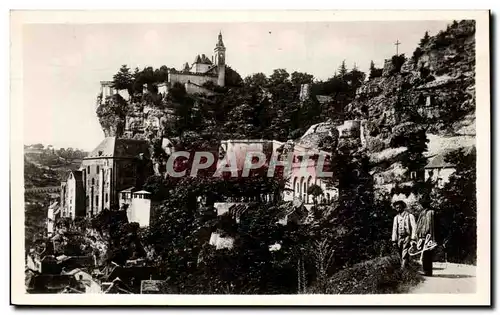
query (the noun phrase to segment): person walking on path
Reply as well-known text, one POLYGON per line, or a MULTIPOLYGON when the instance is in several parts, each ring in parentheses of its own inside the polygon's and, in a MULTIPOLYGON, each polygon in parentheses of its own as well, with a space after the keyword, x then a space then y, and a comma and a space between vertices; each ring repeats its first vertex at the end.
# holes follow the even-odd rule
POLYGON ((406 203, 400 200, 393 203, 394 208, 397 210, 398 214, 394 217, 392 235, 392 239, 393 245, 398 249, 398 253, 400 257, 401 261, 401 268, 405 268, 407 266, 409 259, 409 250, 411 246, 411 242, 416 239, 415 235, 416 228, 415 219, 413 215, 409 212, 408 212, 406 203))
MULTIPOLYGON (((426 246, 426 243, 430 241, 435 242, 436 237, 435 224, 435 215, 434 210, 431 209, 430 201, 422 201, 421 204, 423 208, 420 214, 418 219, 417 224, 416 234, 420 244, 424 247, 426 246)), ((423 271, 426 276, 432 276, 433 266, 433 249, 423 251, 422 256, 422 267, 423 271)))

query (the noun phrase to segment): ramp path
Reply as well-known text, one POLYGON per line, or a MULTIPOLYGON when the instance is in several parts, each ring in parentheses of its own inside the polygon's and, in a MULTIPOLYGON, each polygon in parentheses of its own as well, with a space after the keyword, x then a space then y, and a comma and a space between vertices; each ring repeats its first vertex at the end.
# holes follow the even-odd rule
POLYGON ((424 276, 425 280, 408 292, 412 294, 447 293, 476 293, 476 266, 450 263, 435 263, 433 265, 433 276, 424 276))

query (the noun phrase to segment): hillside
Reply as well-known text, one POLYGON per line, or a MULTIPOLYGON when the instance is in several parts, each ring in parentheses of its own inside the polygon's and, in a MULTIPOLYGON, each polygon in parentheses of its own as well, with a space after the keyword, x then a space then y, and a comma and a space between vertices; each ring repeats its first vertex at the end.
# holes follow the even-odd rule
POLYGON ((397 184, 410 183, 410 171, 420 172, 428 162, 427 158, 461 148, 475 146, 475 28, 474 21, 460 21, 449 25, 447 29, 434 36, 424 36, 412 57, 395 56, 385 61, 384 68, 374 75, 359 88, 353 101, 345 107, 346 117, 363 120, 366 148, 373 164, 373 174, 376 187, 387 192, 397 184))
POLYGON ((427 134, 435 135, 443 138, 456 136, 469 137, 475 137, 475 28, 474 21, 463 21, 453 23, 444 31, 439 32, 436 36, 424 38, 411 57, 397 56, 385 61, 384 67, 380 76, 371 78, 358 89, 356 99, 345 108, 350 118, 367 120, 367 137, 375 138, 385 132, 385 136, 379 136, 378 139, 387 139, 389 135, 402 129, 406 131, 417 127, 425 130, 427 134))
POLYGON ((66 173, 70 170, 75 170, 79 168, 82 160, 86 155, 87 153, 80 150, 66 149, 62 148, 57 151, 50 146, 44 149, 43 145, 34 145, 32 146, 25 146, 24 161, 24 170, 25 188, 39 187, 58 186, 66 173))

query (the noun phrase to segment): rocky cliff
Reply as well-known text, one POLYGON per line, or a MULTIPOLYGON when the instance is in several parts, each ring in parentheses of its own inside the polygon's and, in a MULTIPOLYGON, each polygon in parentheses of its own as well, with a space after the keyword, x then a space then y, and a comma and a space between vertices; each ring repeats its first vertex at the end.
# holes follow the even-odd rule
POLYGON ((417 47, 412 57, 397 56, 385 61, 382 76, 374 78, 364 83, 358 90, 355 100, 347 106, 346 111, 351 118, 368 120, 367 129, 372 136, 386 130, 391 131, 398 126, 403 124, 414 123, 424 126, 429 133, 444 135, 467 134, 476 134, 473 126, 475 106, 475 21, 462 21, 450 25, 446 31, 442 31, 435 36, 429 38, 417 47), (466 126, 473 127, 462 131, 466 126))
MULTIPOLYGON (((374 182, 379 187, 392 187, 396 184, 409 181, 412 170, 408 168, 408 160, 419 154, 419 148, 411 147, 413 142, 426 137, 429 141, 423 155, 432 156, 447 150, 475 144, 475 21, 460 21, 449 25, 447 29, 433 36, 424 37, 412 56, 395 56, 385 61, 383 69, 358 88, 354 100, 344 108, 346 120, 362 121, 362 134, 363 146, 370 156, 374 167, 374 182)), ((119 93, 105 99, 98 98, 97 114, 105 135, 150 140, 152 152, 159 149, 157 144, 163 145, 162 138, 171 137, 171 131, 174 126, 176 109, 187 104, 193 108, 198 107, 196 99, 204 96, 185 97, 173 89, 160 93, 157 89, 146 90, 141 94, 126 99, 119 93)), ((422 170, 427 161, 423 158, 415 163, 414 169, 422 170)), ((152 154, 153 158, 159 154, 152 154)))
POLYGON ((357 91, 355 99, 345 108, 347 118, 362 120, 366 146, 374 166, 374 180, 378 187, 392 187, 397 183, 403 183, 410 178, 409 170, 402 165, 403 156, 409 157, 406 149, 398 139, 408 138, 424 133, 428 141, 424 155, 429 157, 454 149, 475 145, 475 21, 470 21, 455 22, 435 36, 424 38, 411 57, 396 56, 386 60, 380 76, 372 78, 364 83, 357 91))

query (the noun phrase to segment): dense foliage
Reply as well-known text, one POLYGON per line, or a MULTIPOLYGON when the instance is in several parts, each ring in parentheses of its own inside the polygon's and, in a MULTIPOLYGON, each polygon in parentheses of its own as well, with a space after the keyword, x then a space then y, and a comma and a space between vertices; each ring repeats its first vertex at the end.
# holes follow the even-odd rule
MULTIPOLYGON (((126 209, 105 210, 92 220, 90 227, 108 237, 106 262, 123 264, 127 261, 145 257, 176 292, 196 294, 290 294, 307 292, 336 294, 341 293, 383 293, 404 292, 399 283, 413 284, 419 281, 413 272, 400 271, 390 243, 393 215, 390 194, 374 197, 373 169, 367 152, 361 148, 358 139, 322 147, 332 153, 333 178, 329 184, 339 188, 339 198, 332 203, 317 203, 323 192, 321 186, 311 185, 306 193, 313 195, 314 205, 309 211, 303 205, 279 200, 287 179, 279 177, 269 178, 256 171, 248 178, 211 177, 213 169, 203 171, 195 177, 187 176, 175 178, 157 174, 148 178, 142 188, 152 193, 152 218, 150 227, 142 229, 135 223, 127 223, 126 209), (218 216, 214 202, 243 202, 243 206, 218 216), (212 237, 224 238, 225 244, 210 241, 212 237)), ((172 109, 175 119, 165 130, 177 150, 212 150, 215 155, 220 139, 271 139, 283 141, 299 137, 313 124, 327 120, 341 120, 352 117, 344 108, 356 97, 356 91, 365 81, 366 75, 355 67, 349 70, 343 61, 336 74, 326 81, 318 81, 310 74, 277 69, 269 76, 259 73, 243 78, 230 67, 226 68, 226 87, 218 87, 209 83, 203 86, 214 93, 189 95, 182 84, 174 84, 167 95, 158 94, 158 84, 166 81, 169 68, 162 66, 158 69, 148 67, 132 71, 124 64, 113 78, 114 88, 128 90, 133 102, 127 102, 117 94, 97 109, 99 119, 108 119, 110 124, 117 124, 113 119, 123 120, 127 112, 139 102, 172 109), (301 98, 300 93, 304 84, 311 86, 309 97, 301 98)), ((458 152, 449 155, 446 159, 456 165, 456 172, 444 187, 434 189, 432 196, 437 214, 440 234, 437 242, 445 245, 449 260, 460 262, 474 262, 476 249, 476 224, 475 155, 458 152)), ((392 132, 388 146, 394 148, 406 147, 400 163, 411 172, 421 172, 426 163, 427 136, 419 121, 408 119, 392 132)), ((413 115, 404 97, 397 97, 394 113, 400 117, 413 115)), ((158 139, 152 139, 153 158, 159 160, 168 158, 158 139)), ((404 55, 393 56, 391 75, 398 76, 405 59, 404 55)), ((427 33, 412 58, 416 61, 431 40, 427 33)), ((429 194, 433 183, 423 183, 407 189, 417 189, 420 194, 429 194)), ((66 150, 56 152, 56 160, 70 160, 74 152, 66 150)), ((369 80, 380 77, 383 72, 371 62, 369 80)), ((78 242, 68 244, 64 251, 69 254, 79 253, 78 242)), ((33 218, 40 216, 40 204, 26 208, 33 218)), ((192 159, 176 164, 176 170, 189 169, 192 159)), ((446 35, 439 35, 435 41, 440 46, 446 39, 446 35)), ((26 238, 34 238, 32 229, 28 226, 26 238)), ((399 94, 405 94, 407 87, 403 86, 399 94)), ((52 156, 42 156, 49 163, 52 156)))
POLYGON ((441 188, 436 188, 432 195, 433 201, 433 205, 436 210, 439 224, 439 240, 444 246, 444 251, 449 261, 457 262, 476 263, 477 243, 477 210, 476 171, 476 154, 475 150, 468 152, 464 150, 449 153, 446 158, 447 161, 456 165, 456 172, 450 176, 450 180, 441 188))

